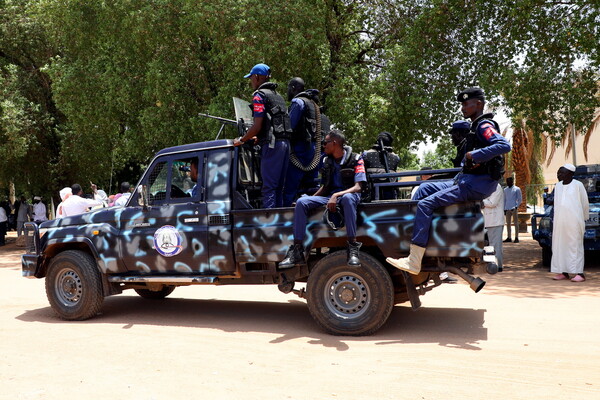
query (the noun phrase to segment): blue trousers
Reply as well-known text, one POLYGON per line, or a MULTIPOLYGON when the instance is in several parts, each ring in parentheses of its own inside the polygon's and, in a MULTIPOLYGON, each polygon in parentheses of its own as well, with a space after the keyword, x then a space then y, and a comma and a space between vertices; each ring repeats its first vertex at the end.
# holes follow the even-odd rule
MULTIPOLYGON (((305 184, 307 187, 318 186, 313 184, 318 176, 318 167, 314 171, 306 172, 301 170, 292 164, 290 162, 287 171, 283 196, 283 206, 286 207, 291 206, 296 197, 301 184, 305 184)), ((294 145, 294 153, 301 162, 306 166, 312 161, 315 151, 315 142, 301 142, 294 145)))
POLYGON ((420 200, 425 198, 441 190, 446 188, 455 182, 452 180, 443 180, 445 181, 431 182, 425 182, 420 185, 419 186, 412 200, 420 200))
POLYGON ((289 140, 276 140, 274 148, 270 148, 267 142, 263 144, 261 150, 261 166, 262 184, 263 208, 274 208, 283 206, 283 191, 287 169, 289 162, 289 140))
POLYGON ((496 188, 497 182, 489 177, 489 175, 480 175, 462 174, 456 179, 456 183, 452 181, 434 182, 421 184, 419 189, 416 194, 433 192, 433 194, 419 200, 413 230, 412 243, 420 247, 427 247, 432 219, 432 216, 435 209, 466 201, 479 201, 484 199, 493 193, 496 188))
MULTIPOLYGON (((330 197, 318 196, 303 196, 298 199, 296 203, 294 215, 294 240, 303 241, 305 237, 309 211, 324 205, 328 202, 330 197)), ((343 210, 346 229, 348 238, 356 238, 356 227, 357 207, 361 198, 359 193, 349 193, 344 195, 338 199, 338 204, 340 204, 343 210)))

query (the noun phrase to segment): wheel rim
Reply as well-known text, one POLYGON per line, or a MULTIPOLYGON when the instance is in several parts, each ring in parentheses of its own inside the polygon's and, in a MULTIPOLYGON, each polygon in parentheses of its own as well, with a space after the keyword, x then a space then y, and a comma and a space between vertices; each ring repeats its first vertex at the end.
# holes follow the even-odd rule
POLYGON ((351 273, 345 272, 334 275, 328 282, 324 289, 325 303, 330 312, 339 318, 346 319, 352 319, 357 318, 364 314, 369 307, 371 300, 370 290, 359 275, 351 273))
POLYGON ((73 269, 69 268, 63 268, 57 275, 55 283, 55 291, 57 298, 64 306, 71 307, 76 305, 79 301, 83 293, 83 285, 81 279, 73 269))

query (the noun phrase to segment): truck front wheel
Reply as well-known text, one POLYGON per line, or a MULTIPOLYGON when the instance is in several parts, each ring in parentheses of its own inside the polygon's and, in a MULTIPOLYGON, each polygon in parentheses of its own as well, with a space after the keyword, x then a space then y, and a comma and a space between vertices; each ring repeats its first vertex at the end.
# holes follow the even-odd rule
POLYGON ((394 287, 388 272, 376 259, 365 253, 360 252, 361 267, 348 267, 346 251, 338 251, 327 256, 320 260, 312 270, 307 281, 307 300, 310 313, 317 323, 327 332, 336 335, 369 335, 375 332, 387 321, 394 304, 394 287))
POLYGON ((88 254, 82 251, 74 250, 68 250, 59 254, 51 260, 45 282, 47 297, 52 307, 61 318, 68 320, 84 320, 95 316, 101 309, 103 297, 101 278, 94 259, 88 254))

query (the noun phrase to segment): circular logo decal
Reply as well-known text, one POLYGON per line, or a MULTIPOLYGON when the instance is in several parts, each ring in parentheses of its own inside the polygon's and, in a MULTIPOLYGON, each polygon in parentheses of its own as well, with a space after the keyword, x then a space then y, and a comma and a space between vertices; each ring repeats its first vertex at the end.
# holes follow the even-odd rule
POLYGON ((163 256, 168 257, 174 256, 178 254, 183 250, 181 234, 177 230, 174 226, 167 225, 160 228, 155 232, 154 237, 154 246, 156 251, 163 256))

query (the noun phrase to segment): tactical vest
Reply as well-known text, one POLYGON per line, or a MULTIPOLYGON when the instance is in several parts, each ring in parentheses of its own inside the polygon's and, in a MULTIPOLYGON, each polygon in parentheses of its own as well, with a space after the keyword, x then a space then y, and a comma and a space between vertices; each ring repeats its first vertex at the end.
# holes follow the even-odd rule
POLYGON ((261 130, 257 136, 261 144, 269 142, 274 144, 274 140, 286 139, 290 139, 292 133, 290 120, 285 101, 276 91, 277 84, 270 82, 266 82, 255 91, 254 94, 260 93, 265 100, 265 118, 262 125, 261 130))
MULTIPOLYGON (((368 174, 377 174, 386 173, 385 167, 385 163, 383 159, 384 153, 374 148, 368 150, 363 153, 363 158, 365 165, 366 170, 368 174)), ((392 152, 387 150, 387 147, 384 151, 388 166, 390 172, 395 172, 399 164, 400 160, 399 156, 392 152)))
MULTIPOLYGON (((352 152, 352 148, 348 146, 343 146, 346 151, 345 157, 342 161, 340 166, 341 182, 343 187, 342 190, 349 189, 355 185, 354 179, 355 177, 355 168, 357 165, 361 155, 352 152)), ((323 159, 323 166, 321 171, 323 184, 325 188, 325 195, 332 195, 331 191, 333 190, 333 174, 335 170, 335 165, 334 167, 335 160, 330 156, 325 156, 323 159)))
MULTIPOLYGON (((466 163, 463 167, 463 172, 468 174, 479 175, 489 174, 492 179, 498 180, 504 175, 504 155, 499 155, 473 168, 468 167, 466 163)), ((489 145, 479 139, 476 133, 481 124, 487 122, 493 124, 497 131, 500 132, 500 129, 498 123, 492 119, 494 115, 490 113, 479 116, 471 125, 471 129, 466 139, 466 149, 465 153, 488 146, 489 145)))
MULTIPOLYGON (((302 118, 300 120, 297 125, 292 137, 292 141, 295 143, 303 141, 308 142, 315 141, 316 127, 316 118, 315 102, 318 103, 317 90, 309 89, 309 90, 302 92, 295 96, 295 98, 301 98, 303 101, 305 106, 302 118)), ((321 128, 322 138, 324 138, 330 130, 331 123, 328 117, 321 113, 321 128)))

